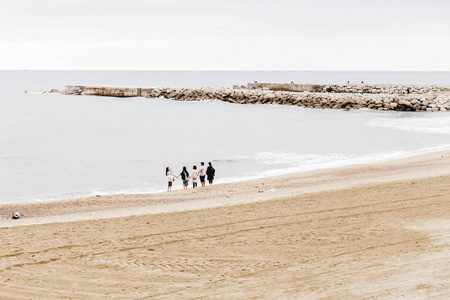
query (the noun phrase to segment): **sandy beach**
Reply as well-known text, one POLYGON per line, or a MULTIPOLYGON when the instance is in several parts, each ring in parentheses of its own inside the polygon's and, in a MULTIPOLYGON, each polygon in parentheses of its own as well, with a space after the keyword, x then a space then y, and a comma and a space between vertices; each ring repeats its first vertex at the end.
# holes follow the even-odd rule
POLYGON ((450 150, 378 164, 351 166, 213 186, 201 189, 149 195, 118 195, 26 204, 0 206, 1 221, 0 266, 0 299, 84 299, 91 298, 148 299, 201 298, 334 299, 367 298, 445 299, 450 297, 450 150), (20 211, 24 218, 18 220, 8 219, 14 211, 20 211))
POLYGON ((0 30, 0 143, 0 300, 207 299, 333 300, 362 299, 450 300, 450 61, 449 57, 450 1, 266 1, 92 1, 21 1, 3 1, 0 13, 6 30, 0 30), (192 178, 186 187, 186 176, 203 173, 202 164, 215 183, 193 189, 192 178))

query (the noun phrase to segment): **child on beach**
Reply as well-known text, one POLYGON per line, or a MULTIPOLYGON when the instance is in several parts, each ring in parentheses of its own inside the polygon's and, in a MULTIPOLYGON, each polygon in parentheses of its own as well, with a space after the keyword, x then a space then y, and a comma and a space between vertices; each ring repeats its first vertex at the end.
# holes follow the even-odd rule
POLYGON ((165 173, 168 180, 168 185, 167 192, 170 192, 171 190, 174 179, 174 176, 171 168, 169 167, 167 167, 165 173))
POLYGON ((177 179, 180 175, 181 177, 183 182, 183 186, 184 190, 187 190, 188 186, 189 176, 189 174, 186 167, 184 166, 182 171, 177 177, 176 175, 177 179))
POLYGON ((195 164, 193 167, 192 175, 191 175, 193 186, 193 188, 196 188, 197 186, 197 179, 199 175, 199 171, 198 173, 197 168, 195 164))

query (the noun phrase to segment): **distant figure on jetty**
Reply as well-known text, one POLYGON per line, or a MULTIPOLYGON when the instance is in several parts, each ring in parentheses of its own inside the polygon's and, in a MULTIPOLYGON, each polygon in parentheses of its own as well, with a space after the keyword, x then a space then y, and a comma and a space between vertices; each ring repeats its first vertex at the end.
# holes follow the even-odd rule
POLYGON ((362 94, 364 94, 364 81, 361 81, 362 86, 361 91, 362 94))
POLYGON ((206 173, 209 184, 212 185, 213 183, 214 178, 215 174, 215 170, 212 166, 211 161, 210 163, 209 161, 208 166, 206 173))
POLYGON ((188 186, 189 178, 190 178, 189 176, 189 172, 188 172, 186 167, 184 165, 182 172, 177 176, 176 176, 177 178, 181 176, 183 182, 183 186, 184 190, 187 190, 188 186))
POLYGON ((199 175, 202 188, 203 187, 205 187, 205 177, 206 173, 204 165, 204 162, 201 162, 201 165, 199 171, 199 175))
POLYGON ((191 175, 193 186, 193 188, 196 188, 197 186, 197 179, 199 175, 199 171, 198 173, 197 168, 195 164, 193 167, 193 170, 191 175))
POLYGON ((172 187, 173 182, 175 179, 171 168, 167 166, 165 174, 168 180, 168 187, 167 192, 170 192, 172 187))

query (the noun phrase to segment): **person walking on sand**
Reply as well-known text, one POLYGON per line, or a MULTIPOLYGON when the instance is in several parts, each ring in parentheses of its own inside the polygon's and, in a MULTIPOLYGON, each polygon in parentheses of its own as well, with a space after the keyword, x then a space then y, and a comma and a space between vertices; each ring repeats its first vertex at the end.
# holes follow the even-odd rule
POLYGON ((180 175, 181 177, 183 182, 183 186, 184 190, 187 190, 188 186, 189 176, 189 174, 186 167, 184 166, 182 171, 177 177, 176 175, 177 179, 180 175))
POLYGON ((193 186, 193 188, 196 188, 197 186, 197 179, 199 175, 199 171, 198 173, 197 168, 195 164, 193 167, 193 170, 191 175, 193 186))
POLYGON ((199 176, 202 188, 203 187, 205 187, 205 177, 206 173, 204 165, 204 162, 201 162, 201 165, 199 171, 199 176))
POLYGON ((168 180, 168 185, 167 192, 171 192, 172 186, 174 180, 174 176, 171 168, 167 166, 165 174, 168 180))
POLYGON ((207 167, 206 173, 209 184, 210 185, 214 184, 213 183, 214 178, 215 174, 215 170, 212 166, 211 162, 208 163, 208 169, 207 167))

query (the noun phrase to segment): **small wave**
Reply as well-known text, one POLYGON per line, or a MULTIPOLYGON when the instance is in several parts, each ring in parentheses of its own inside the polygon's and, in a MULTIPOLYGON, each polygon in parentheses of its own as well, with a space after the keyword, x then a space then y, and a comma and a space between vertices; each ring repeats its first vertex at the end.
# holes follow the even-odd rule
POLYGON ((427 133, 446 134, 450 134, 450 116, 438 117, 437 116, 433 118, 400 118, 396 119, 384 118, 380 118, 368 123, 369 126, 385 128, 390 128, 408 131, 427 133))
MULTIPOLYGON (((164 192, 167 190, 163 188, 151 188, 143 187, 141 188, 129 188, 120 190, 110 189, 99 189, 95 190, 92 192, 83 196, 84 197, 100 196, 117 195, 121 195, 142 194, 154 194, 164 192)), ((182 189, 182 187, 173 187, 173 190, 182 189)))
POLYGON ((288 152, 282 152, 278 153, 270 152, 260 152, 253 155, 252 157, 260 163, 267 165, 281 165, 285 164, 294 165, 299 165, 321 163, 336 160, 341 160, 347 157, 343 154, 332 153, 324 155, 312 154, 299 154, 288 152))
POLYGON ((252 156, 246 157, 252 157, 260 163, 268 165, 285 165, 289 163, 290 167, 281 167, 263 171, 238 178, 227 178, 217 181, 219 183, 225 183, 262 178, 323 169, 340 167, 360 164, 377 163, 383 162, 391 160, 404 158, 427 153, 448 150, 450 149, 450 145, 443 145, 435 147, 430 147, 408 151, 396 151, 380 153, 372 153, 361 155, 347 155, 335 153, 331 153, 322 155, 311 154, 279 153, 266 152, 256 153, 252 156))

